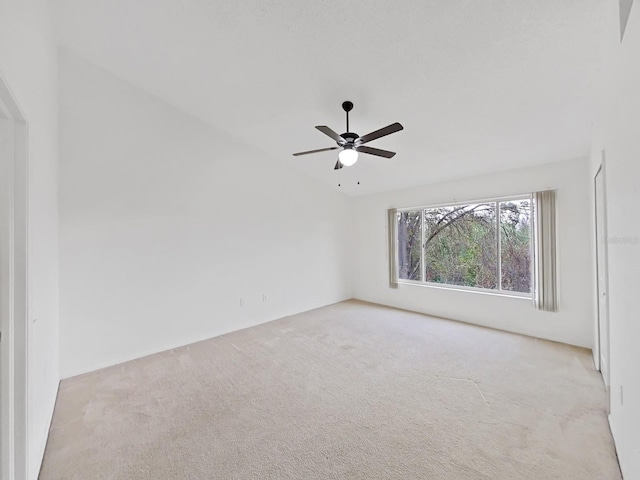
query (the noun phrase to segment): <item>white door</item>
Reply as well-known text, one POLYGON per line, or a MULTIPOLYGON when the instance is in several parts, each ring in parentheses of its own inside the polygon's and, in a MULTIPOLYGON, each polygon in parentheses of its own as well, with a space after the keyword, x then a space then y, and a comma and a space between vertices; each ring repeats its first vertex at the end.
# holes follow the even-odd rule
POLYGON ((610 366, 609 343, 608 293, 607 256, 606 203, 604 173, 602 166, 596 174, 594 183, 595 187, 596 242, 597 285, 598 307, 598 335, 599 365, 605 385, 609 392, 610 380, 609 372, 610 366))

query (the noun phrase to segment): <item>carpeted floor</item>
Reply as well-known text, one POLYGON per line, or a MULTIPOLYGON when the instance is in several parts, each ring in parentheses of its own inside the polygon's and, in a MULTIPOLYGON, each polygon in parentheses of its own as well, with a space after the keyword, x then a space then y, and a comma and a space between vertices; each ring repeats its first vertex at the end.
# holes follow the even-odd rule
POLYGON ((504 480, 531 479, 617 480, 621 478, 606 418, 604 389, 587 350, 358 302, 352 300, 62 381, 40 479, 90 480, 97 479, 399 479, 504 480))

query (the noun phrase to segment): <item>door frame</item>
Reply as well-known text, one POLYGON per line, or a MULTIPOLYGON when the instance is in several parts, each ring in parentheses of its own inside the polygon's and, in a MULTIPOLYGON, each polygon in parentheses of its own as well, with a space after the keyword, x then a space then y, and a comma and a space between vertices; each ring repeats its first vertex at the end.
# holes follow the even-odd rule
MULTIPOLYGON (((596 360, 596 368, 602 373, 602 366, 601 361, 603 348, 602 344, 600 308, 601 304, 600 292, 602 287, 607 298, 605 307, 607 318, 609 317, 608 282, 608 246, 606 241, 607 235, 607 221, 606 208, 607 204, 606 189, 606 180, 605 151, 601 152, 601 164, 594 176, 594 200, 595 238, 596 294, 596 332, 597 338, 596 347, 597 351, 596 360), (598 225, 597 204, 598 200, 597 195, 598 190, 597 183, 598 175, 602 175, 602 190, 603 212, 601 220, 603 230, 601 233, 605 241, 601 246, 598 242, 598 225), (600 285, 600 273, 602 272, 604 280, 604 285, 600 285), (600 261, 599 253, 602 253, 602 265, 600 261)), ((606 379, 604 374, 602 375, 605 386, 609 396, 610 384, 610 372, 611 368, 610 361, 610 322, 607 321, 606 330, 607 328, 606 363, 607 366, 606 379)))
POLYGON ((0 71, 0 115, 7 123, 11 147, 9 155, 0 158, 1 166, 0 185, 3 203, 0 207, 0 230, 3 236, 0 246, 0 324, 2 335, 0 343, 1 364, 0 369, 0 423, 1 427, 0 456, 0 477, 9 480, 27 478, 28 468, 28 321, 28 125, 25 116, 7 82, 0 71))

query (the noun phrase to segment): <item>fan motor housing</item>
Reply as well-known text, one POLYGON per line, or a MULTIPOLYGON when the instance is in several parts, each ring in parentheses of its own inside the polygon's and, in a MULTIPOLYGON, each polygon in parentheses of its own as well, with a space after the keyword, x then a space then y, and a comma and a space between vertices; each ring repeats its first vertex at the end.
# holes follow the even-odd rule
POLYGON ((347 132, 340 135, 347 141, 347 144, 355 144, 356 142, 360 137, 355 133, 351 132, 347 132))

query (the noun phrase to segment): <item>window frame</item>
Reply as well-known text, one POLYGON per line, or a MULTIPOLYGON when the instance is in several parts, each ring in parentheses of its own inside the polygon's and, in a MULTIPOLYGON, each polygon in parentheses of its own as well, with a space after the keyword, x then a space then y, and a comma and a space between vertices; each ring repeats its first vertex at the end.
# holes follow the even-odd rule
MULTIPOLYGON (((534 241, 534 231, 535 214, 533 206, 533 193, 521 194, 488 198, 477 200, 456 201, 413 207, 405 207, 396 209, 398 214, 411 211, 421 211, 421 260, 420 273, 422 279, 426 278, 426 268, 424 243, 425 237, 425 210, 446 207, 453 207, 472 204, 495 203, 496 207, 497 233, 496 237, 497 257, 497 282, 498 288, 492 289, 457 285, 416 280, 403 279, 398 276, 398 284, 403 284, 440 289, 461 291, 528 299, 532 299, 534 286, 533 281, 534 273, 533 269, 534 241), (530 234, 531 238, 529 247, 530 257, 531 292, 518 292, 502 289, 502 263, 500 219, 500 202, 516 201, 519 200, 530 200, 530 234)), ((397 230, 394 255, 398 259, 400 245, 398 239, 397 230)))

